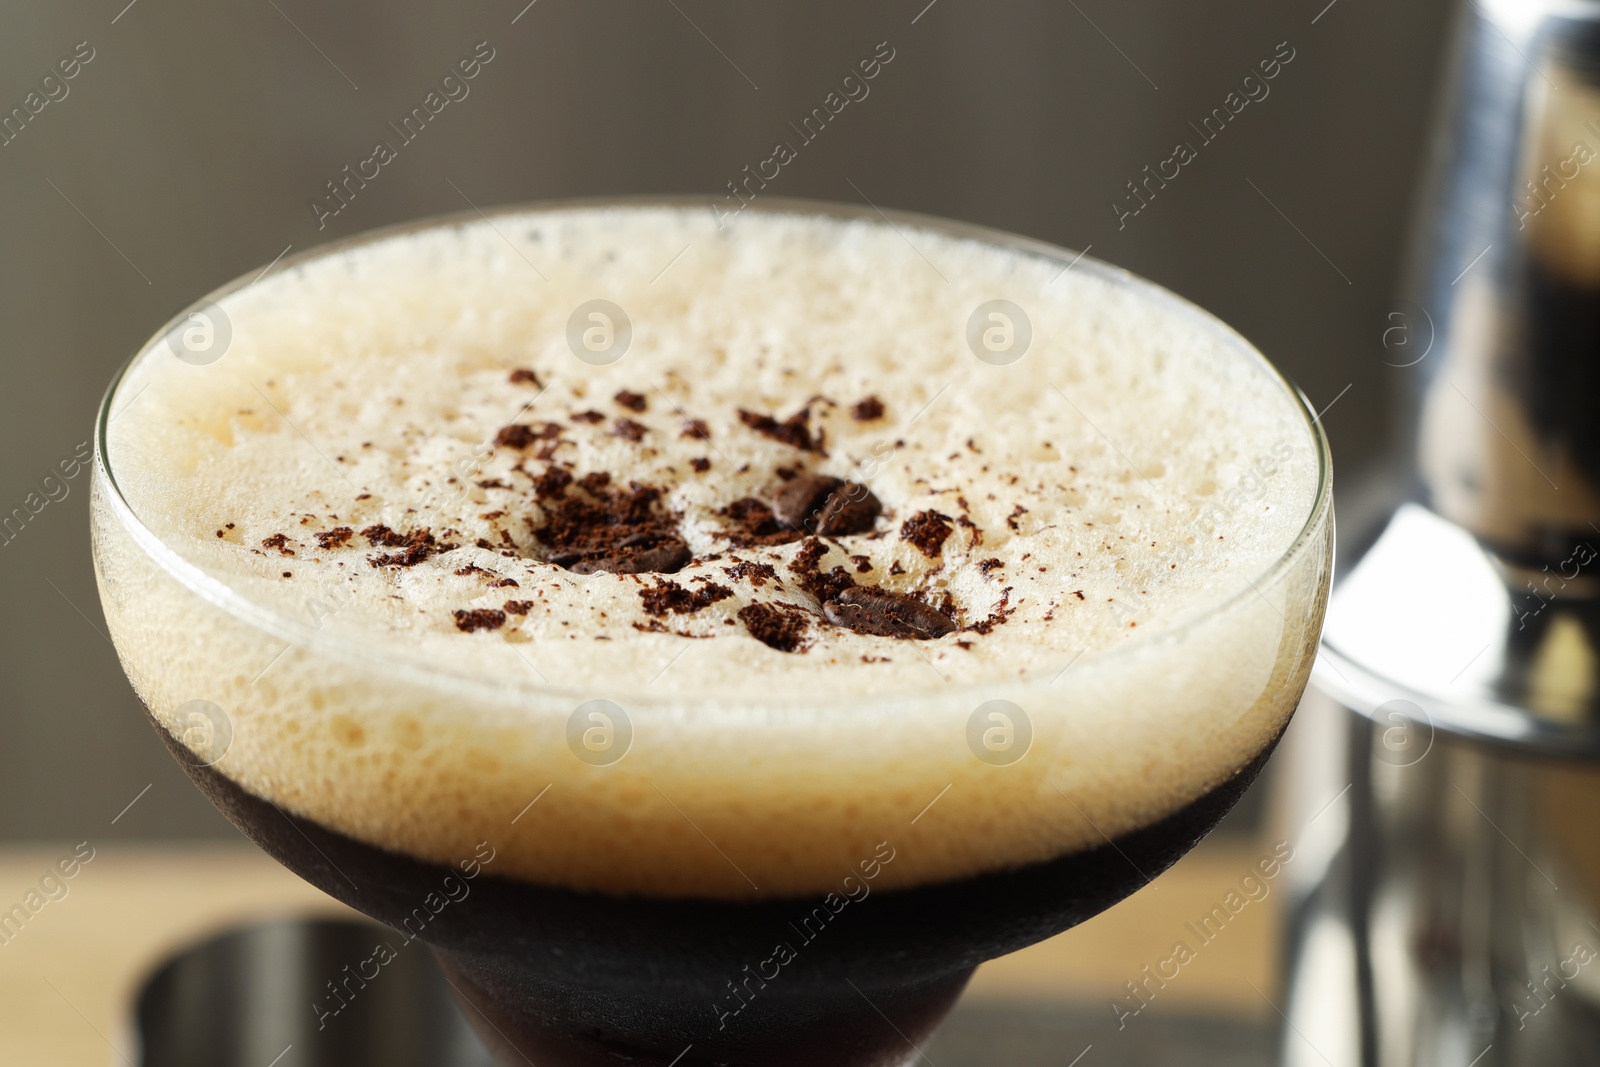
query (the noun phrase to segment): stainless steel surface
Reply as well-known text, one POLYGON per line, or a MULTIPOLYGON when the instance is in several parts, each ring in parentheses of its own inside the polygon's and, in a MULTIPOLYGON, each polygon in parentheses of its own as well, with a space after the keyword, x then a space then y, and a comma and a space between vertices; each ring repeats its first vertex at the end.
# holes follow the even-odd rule
MULTIPOLYGON (((130 1022, 137 1041, 132 1067, 488 1067, 493 1064, 454 1005, 446 980, 422 946, 405 946, 397 933, 371 923, 326 919, 285 919, 234 928, 175 954, 157 968, 136 994, 130 1022), (329 983, 341 986, 346 1006, 319 1026, 319 1011, 338 1005, 329 983), (380 967, 368 963, 379 943, 392 945, 396 958, 380 967), (372 977, 350 978, 346 966, 372 977)), ((960 1004, 915 1062, 964 1067, 1001 1063, 1009 1067, 1067 1067, 1091 1045, 1112 1053, 1120 1067, 1269 1067, 1275 1028, 1220 1016, 1155 1015, 1119 1032, 1102 1005, 960 1004)))
POLYGON ((1321 863, 1291 912, 1284 1067, 1590 1067, 1600 1061, 1600 861, 1592 827, 1600 810, 1600 767, 1516 755, 1415 724, 1381 724, 1316 695, 1298 712, 1298 726, 1312 729, 1316 746, 1301 745, 1292 758, 1315 760, 1320 772, 1304 797, 1325 802, 1339 775, 1345 783, 1332 807, 1319 818, 1321 863))
POLYGON ((172 955, 141 984, 131 1009, 135 1067, 348 1067, 368 1063, 394 1067, 492 1067, 492 1061, 456 1008, 448 985, 425 947, 408 942, 401 934, 376 924, 333 919, 282 919, 235 928, 172 955))
POLYGON ((1391 726, 1397 718, 1418 720, 1457 735, 1562 757, 1600 757, 1600 656, 1594 643, 1600 631, 1600 600, 1595 597, 1591 572, 1600 560, 1600 533, 1580 543, 1566 560, 1533 572, 1505 561, 1467 531, 1412 500, 1395 511, 1370 549, 1348 570, 1331 595, 1315 682, 1350 707, 1391 726))
POLYGON ((1305 803, 1338 791, 1318 876, 1305 885, 1291 921, 1285 1063, 1291 1067, 1589 1067, 1600 1062, 1600 678, 1600 3, 1565 0, 1462 0, 1437 125, 1431 176, 1423 190, 1406 311, 1391 317, 1390 362, 1415 374, 1406 489, 1374 529, 1351 531, 1354 550, 1332 595, 1315 682, 1328 698, 1309 699, 1299 718, 1316 742, 1297 746, 1305 803))
POLYGON ((1416 488, 1339 585, 1331 601, 1318 684, 1364 714, 1421 713, 1442 730, 1555 754, 1600 756, 1600 265, 1600 3, 1561 0, 1462 0, 1415 245, 1411 304, 1392 318, 1392 361, 1416 366, 1418 387, 1412 418, 1416 488))
POLYGON ((1567 0, 1469 0, 1461 5, 1450 91, 1439 120, 1430 196, 1420 236, 1413 294, 1431 325, 1436 358, 1419 363, 1424 381, 1417 432, 1418 471, 1429 500, 1439 512, 1534 569, 1566 559, 1575 543, 1594 536, 1592 524, 1600 515, 1600 425, 1592 406, 1600 376, 1600 99, 1600 4, 1567 0))

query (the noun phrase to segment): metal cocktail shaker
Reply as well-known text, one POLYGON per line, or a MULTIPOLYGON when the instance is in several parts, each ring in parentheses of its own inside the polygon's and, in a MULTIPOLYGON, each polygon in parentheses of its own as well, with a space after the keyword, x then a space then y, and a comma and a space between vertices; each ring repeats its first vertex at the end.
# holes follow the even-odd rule
POLYGON ((1385 359, 1412 379, 1405 490, 1372 529, 1340 531, 1351 551, 1330 603, 1319 666, 1287 761, 1308 833, 1290 932, 1284 1063, 1298 1067, 1561 1067, 1600 1064, 1600 2, 1572 0, 1462 0, 1457 14, 1429 177, 1417 215, 1409 289, 1384 326, 1385 359))

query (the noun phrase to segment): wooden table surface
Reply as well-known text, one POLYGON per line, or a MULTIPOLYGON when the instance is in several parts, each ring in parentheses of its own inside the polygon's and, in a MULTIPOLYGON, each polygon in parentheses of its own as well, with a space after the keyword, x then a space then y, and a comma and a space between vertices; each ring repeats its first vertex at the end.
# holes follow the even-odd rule
MULTIPOLYGON (((165 953, 235 922, 291 914, 346 915, 350 912, 244 843, 177 846, 124 843, 95 845, 94 856, 67 880, 55 875, 57 862, 72 855, 72 846, 0 849, 0 922, 12 905, 39 905, 17 932, 0 928, 0 1064, 93 1067, 133 1062, 125 1010, 137 982, 165 953)), ((1276 997, 1276 945, 1283 885, 1269 882, 1267 896, 1240 909, 1212 941, 1202 944, 1188 927, 1223 902, 1270 847, 1214 837, 1148 887, 1101 916, 1042 944, 981 967, 966 996, 972 1002, 1070 1003, 1111 1012, 1111 999, 1128 995, 1124 983, 1142 980, 1142 969, 1169 958, 1180 939, 1196 951, 1146 1009, 1154 1014, 1196 1012, 1257 1021, 1272 1013, 1262 994, 1276 997)))

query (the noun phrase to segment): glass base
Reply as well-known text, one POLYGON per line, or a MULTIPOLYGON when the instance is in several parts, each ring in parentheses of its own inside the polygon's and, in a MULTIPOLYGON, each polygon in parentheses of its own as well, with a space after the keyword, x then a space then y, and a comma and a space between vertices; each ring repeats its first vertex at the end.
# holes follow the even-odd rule
POLYGON ((211 767, 196 766, 188 751, 156 727, 202 792, 256 844, 300 876, 345 903, 435 950, 469 1019, 507 1064, 577 1067, 601 1064, 771 1066, 826 1062, 836 1067, 888 1067, 916 1050, 956 1000, 976 965, 1067 930, 1138 890, 1192 848, 1225 815, 1264 765, 1272 746, 1216 789, 1157 823, 1096 848, 1020 869, 905 890, 874 892, 831 916, 815 898, 746 902, 618 897, 538 886, 482 872, 468 882, 456 869, 384 851, 290 814, 247 792, 211 767))
POLYGON ((653 997, 538 980, 517 969, 435 950, 460 1009, 485 1045, 505 1064, 535 1063, 574 1067, 717 1067, 748 1064, 769 1067, 814 1067, 819 1064, 871 1067, 891 1067, 920 1059, 919 1051, 958 999, 972 974, 971 969, 926 982, 887 987, 843 978, 833 985, 786 989, 779 983, 750 982, 749 998, 736 1010, 701 999, 685 999, 666 987, 653 997))

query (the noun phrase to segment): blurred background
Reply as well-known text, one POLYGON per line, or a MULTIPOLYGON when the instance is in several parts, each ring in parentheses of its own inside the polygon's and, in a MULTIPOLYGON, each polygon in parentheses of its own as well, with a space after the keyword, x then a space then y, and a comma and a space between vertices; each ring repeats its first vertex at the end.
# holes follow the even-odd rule
MULTIPOLYGON (((872 203, 981 223, 1076 248, 1150 278, 1212 311, 1250 338, 1323 409, 1343 491, 1357 486, 1385 446, 1386 415, 1405 372, 1384 364, 1382 344, 1448 10, 1443 0, 1294 0, 975 3, 959 0, 744 5, 721 0, 633 3, 511 0, 452 5, 390 0, 323 5, 297 0, 8 1, 0 13, 0 113, 9 112, 84 41, 94 57, 0 152, 0 514, 8 514, 90 435, 95 407, 115 369, 177 310, 211 289, 293 251, 405 219, 532 199, 655 192, 703 195, 712 204, 883 40, 896 58, 772 185, 772 194, 872 203), (481 41, 495 51, 465 99, 451 104, 337 215, 320 220, 310 204, 329 197, 325 184, 359 161, 481 41), (1135 206, 1126 184, 1157 163, 1284 41, 1296 57, 1192 164, 1122 225, 1113 203, 1135 206)), ((151 735, 104 635, 89 562, 85 474, 0 550, 0 839, 76 839, 89 829, 140 838, 232 834, 151 735), (109 831, 106 822, 148 783, 152 789, 109 831)))
MULTIPOLYGON (((477 0, 449 5, 393 0, 319 4, 304 0, 8 0, 0 14, 0 516, 45 496, 40 480, 89 439, 95 407, 114 370, 181 306, 238 275, 257 272, 282 254, 410 218, 545 198, 641 193, 695 194, 714 204, 882 41, 895 57, 854 103, 770 185, 770 194, 876 204, 968 220, 1080 249, 1152 279, 1221 316, 1264 350, 1325 411, 1346 510, 1386 446, 1386 420, 1407 372, 1385 365, 1382 346, 1444 38, 1444 0, 1256 0, 880 1, 784 3, 477 0), (327 183, 361 160, 481 41, 494 51, 478 78, 336 215, 318 218, 327 183), (1129 191, 1251 73, 1273 54, 1293 59, 1196 159, 1142 205, 1129 191), (40 80, 74 56, 77 75, 42 91, 40 80)), ((238 837, 189 784, 145 723, 102 628, 89 559, 84 473, 0 548, 0 844, 238 837)), ((1234 832, 1256 818, 1248 804, 1234 832)))

